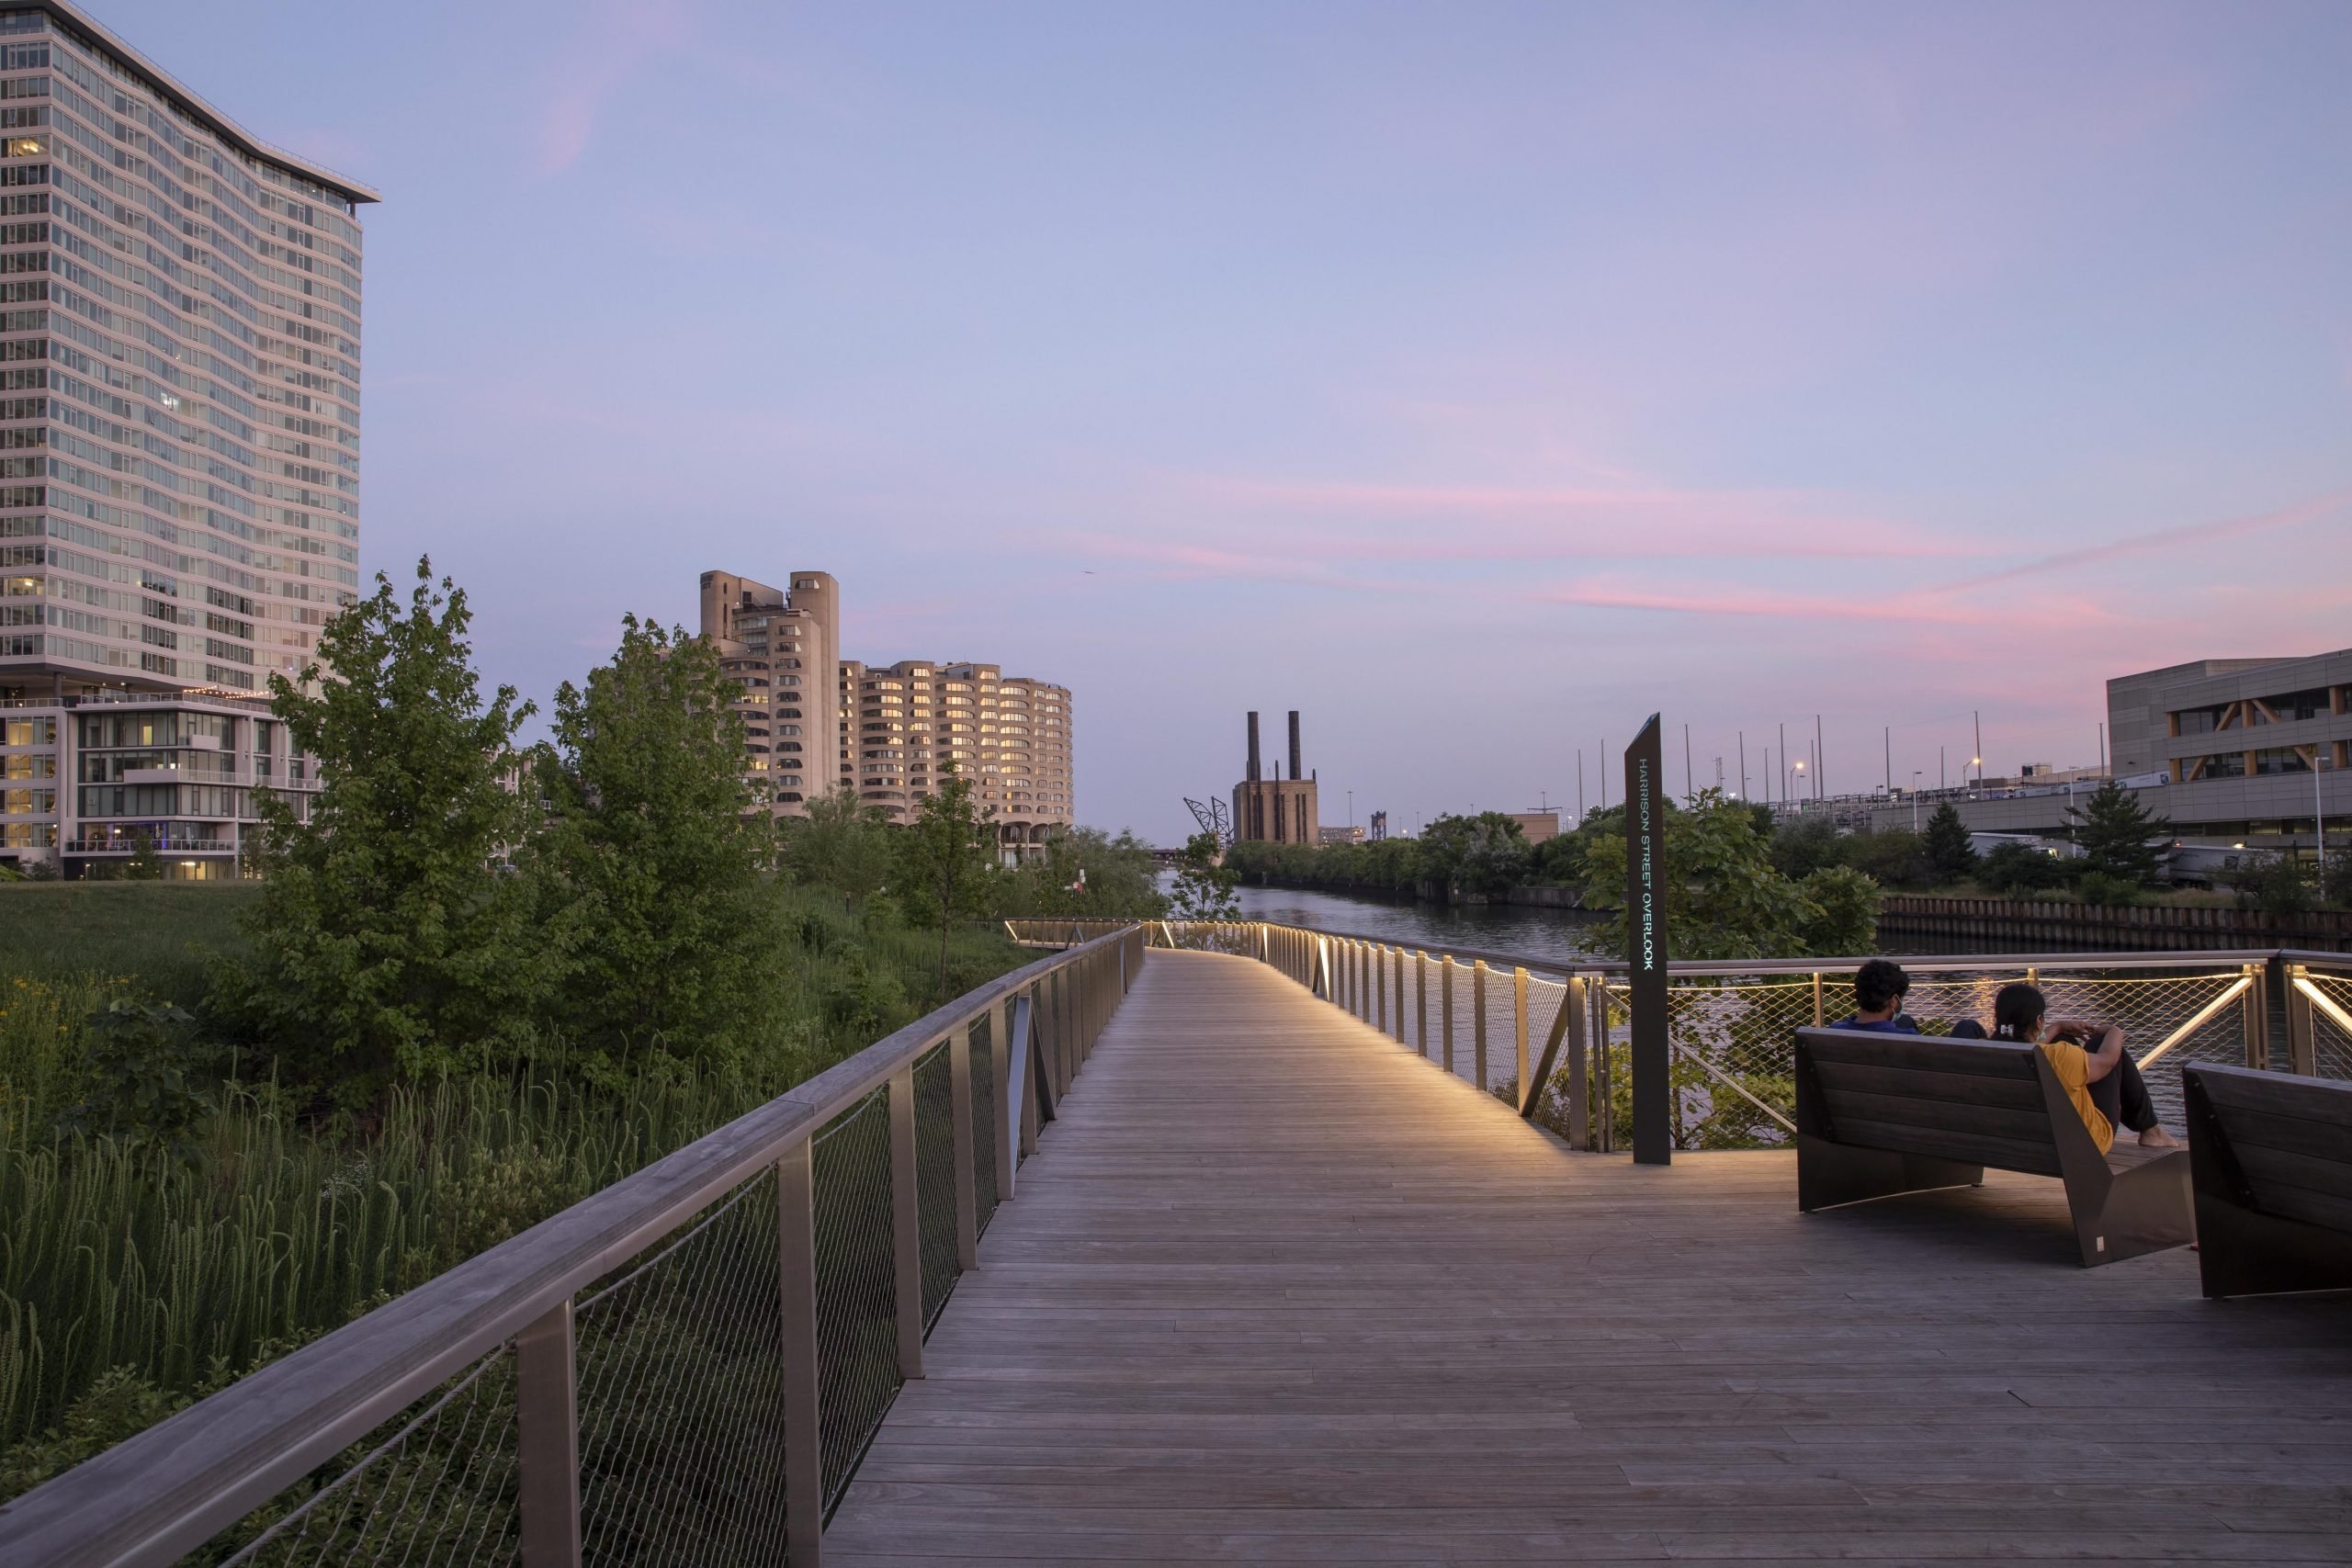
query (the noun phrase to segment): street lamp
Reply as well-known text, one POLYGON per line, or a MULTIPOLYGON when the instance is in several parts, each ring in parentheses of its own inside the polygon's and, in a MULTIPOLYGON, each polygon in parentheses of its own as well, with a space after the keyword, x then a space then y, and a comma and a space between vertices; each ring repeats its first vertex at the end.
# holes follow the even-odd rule
POLYGON ((1912 775, 1914 782, 1911 790, 1912 800, 1913 829, 1916 835, 1919 829, 1918 803, 1918 782, 1922 775, 1922 771, 1915 770, 1912 775))

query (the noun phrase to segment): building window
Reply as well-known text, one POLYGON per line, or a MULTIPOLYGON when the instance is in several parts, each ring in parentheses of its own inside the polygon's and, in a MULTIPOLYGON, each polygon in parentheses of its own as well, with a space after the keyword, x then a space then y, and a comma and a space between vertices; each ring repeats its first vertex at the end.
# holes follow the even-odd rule
POLYGON ((2255 773, 2259 776, 2307 773, 2311 771, 2311 761, 2299 750, 2290 747, 2263 749, 2255 753, 2255 773))

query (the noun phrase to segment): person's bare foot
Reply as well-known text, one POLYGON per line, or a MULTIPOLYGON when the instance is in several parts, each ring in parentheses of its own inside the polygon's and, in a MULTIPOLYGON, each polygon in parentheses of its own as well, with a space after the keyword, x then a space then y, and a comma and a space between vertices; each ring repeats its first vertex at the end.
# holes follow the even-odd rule
POLYGON ((2177 1141, 2160 1124, 2139 1134, 2138 1141, 2142 1146, 2156 1148, 2175 1148, 2180 1146, 2177 1141))

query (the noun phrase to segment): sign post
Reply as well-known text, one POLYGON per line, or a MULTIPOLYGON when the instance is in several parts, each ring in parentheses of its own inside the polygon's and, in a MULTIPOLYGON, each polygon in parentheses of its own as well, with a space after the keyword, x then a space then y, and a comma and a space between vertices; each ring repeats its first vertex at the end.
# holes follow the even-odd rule
POLYGON ((1672 1104, 1668 1041, 1668 958, 1665 915, 1664 807, 1660 785, 1660 716, 1653 714, 1624 754, 1625 785, 1626 921, 1630 999, 1634 1156, 1635 1164, 1670 1164, 1672 1104))

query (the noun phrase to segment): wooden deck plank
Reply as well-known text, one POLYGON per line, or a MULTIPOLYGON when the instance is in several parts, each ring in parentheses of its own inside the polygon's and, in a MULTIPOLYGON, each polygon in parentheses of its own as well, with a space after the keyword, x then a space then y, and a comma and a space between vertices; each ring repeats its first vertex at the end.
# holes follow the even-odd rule
POLYGON ((929 1377, 901 1393, 826 1536, 828 1562, 864 1568, 929 1562, 2002 1562, 2063 1558, 2196 1562, 2352 1562, 2352 1301, 2341 1296, 2206 1303, 2185 1250, 2084 1271, 2056 1181, 1994 1174, 1985 1186, 1800 1216, 1787 1154, 1686 1155, 1664 1171, 1567 1151, 1465 1084, 1248 960, 1156 951, 985 1238, 925 1350, 929 1377))

